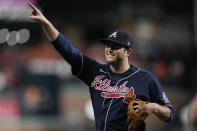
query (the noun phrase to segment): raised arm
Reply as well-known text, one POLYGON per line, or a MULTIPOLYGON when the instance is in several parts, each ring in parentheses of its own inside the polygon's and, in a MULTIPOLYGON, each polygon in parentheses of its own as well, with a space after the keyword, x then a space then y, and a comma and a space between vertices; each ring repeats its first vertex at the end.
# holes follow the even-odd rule
POLYGON ((29 6, 33 9, 30 13, 29 15, 30 19, 31 19, 39 23, 40 23, 41 26, 43 30, 47 37, 50 41, 54 41, 58 36, 59 32, 58 31, 46 17, 40 12, 38 8, 36 8, 33 4, 29 3, 29 6))
POLYGON ((77 75, 81 72, 83 60, 82 55, 70 42, 67 38, 62 35, 52 24, 33 4, 29 3, 29 6, 33 9, 31 13, 30 11, 29 18, 39 23, 41 26, 44 32, 47 37, 51 42, 54 47, 67 62, 72 66, 72 70, 73 74, 77 75))

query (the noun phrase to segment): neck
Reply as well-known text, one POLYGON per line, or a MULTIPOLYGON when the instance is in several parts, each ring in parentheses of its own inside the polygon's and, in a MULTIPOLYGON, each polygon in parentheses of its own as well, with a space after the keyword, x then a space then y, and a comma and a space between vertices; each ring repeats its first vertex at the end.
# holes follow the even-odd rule
POLYGON ((127 62, 119 63, 110 64, 110 69, 111 67, 112 72, 117 73, 122 73, 127 71, 130 67, 129 62, 128 64, 128 60, 127 62))

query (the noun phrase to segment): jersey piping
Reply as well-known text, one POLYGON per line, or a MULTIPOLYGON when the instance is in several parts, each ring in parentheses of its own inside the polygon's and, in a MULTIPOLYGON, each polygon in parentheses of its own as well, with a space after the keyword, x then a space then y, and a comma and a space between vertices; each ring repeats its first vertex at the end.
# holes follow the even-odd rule
POLYGON ((81 67, 79 72, 76 76, 76 77, 80 75, 82 71, 83 67, 83 56, 80 52, 80 54, 82 58, 82 60, 81 58, 82 62, 81 67))
MULTIPOLYGON (((113 101, 113 97, 108 108, 107 114, 106 115, 105 122, 104 131, 106 131, 106 127, 107 123, 108 114, 110 110, 111 105, 113 101)), ((126 77, 119 80, 116 84, 116 86, 117 86, 119 82, 130 77, 134 75, 140 71, 140 68, 138 68, 138 70, 126 77)), ((104 102, 103 101, 103 105, 102 108, 104 106, 104 102)), ((104 100, 105 102, 105 99, 104 100)))
POLYGON ((106 115, 105 122, 104 131, 106 131, 107 119, 110 108, 113 101, 113 97, 108 108, 107 114, 106 115))

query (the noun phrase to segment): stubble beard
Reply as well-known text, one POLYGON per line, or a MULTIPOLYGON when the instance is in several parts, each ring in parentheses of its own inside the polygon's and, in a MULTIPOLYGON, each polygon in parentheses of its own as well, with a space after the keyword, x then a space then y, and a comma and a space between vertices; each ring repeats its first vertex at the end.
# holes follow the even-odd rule
POLYGON ((106 60, 106 63, 113 66, 117 66, 121 64, 123 60, 117 57, 115 60, 111 61, 106 60))

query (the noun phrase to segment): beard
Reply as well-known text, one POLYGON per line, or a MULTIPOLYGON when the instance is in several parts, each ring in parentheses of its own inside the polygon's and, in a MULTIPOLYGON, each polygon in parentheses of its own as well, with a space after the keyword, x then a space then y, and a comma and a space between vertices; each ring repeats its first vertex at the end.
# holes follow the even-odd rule
POLYGON ((120 65, 122 62, 124 60, 119 57, 114 58, 116 59, 111 60, 107 60, 107 57, 106 59, 106 63, 110 65, 115 66, 120 65))

